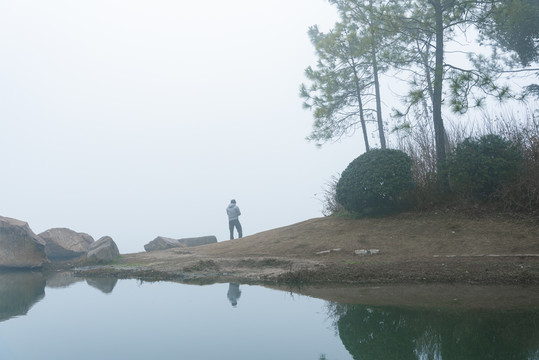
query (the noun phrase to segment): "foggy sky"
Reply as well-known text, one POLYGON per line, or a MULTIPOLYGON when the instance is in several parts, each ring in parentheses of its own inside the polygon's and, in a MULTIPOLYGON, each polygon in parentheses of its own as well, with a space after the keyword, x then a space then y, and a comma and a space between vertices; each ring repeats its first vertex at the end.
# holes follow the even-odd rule
POLYGON ((306 67, 317 62, 307 34, 308 27, 317 23, 324 32, 337 20, 336 10, 323 0, 222 1, 214 0, 202 2, 110 0, 77 1, 65 0, 0 1, 0 113, 1 135, 0 215, 27 221, 34 232, 39 233, 53 227, 65 227, 92 235, 96 239, 109 234, 123 253, 143 251, 143 245, 160 235, 175 238, 214 235, 221 241, 228 240, 228 227, 225 209, 230 199, 235 198, 243 214, 240 219, 247 235, 321 216, 321 204, 317 196, 331 176, 340 172, 364 149, 359 135, 319 149, 304 140, 311 130, 312 114, 302 109, 298 91, 306 67))

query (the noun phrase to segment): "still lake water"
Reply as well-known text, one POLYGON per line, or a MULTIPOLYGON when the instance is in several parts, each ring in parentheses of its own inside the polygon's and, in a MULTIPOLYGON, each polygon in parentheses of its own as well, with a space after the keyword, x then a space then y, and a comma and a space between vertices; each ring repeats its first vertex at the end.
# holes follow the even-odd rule
POLYGON ((0 273, 0 359, 156 359, 307 359, 311 360, 382 359, 534 359, 539 360, 539 310, 453 310, 389 307, 342 304, 256 286, 229 284, 218 284, 202 286, 164 282, 150 283, 133 280, 100 279, 86 280, 62 274, 46 279, 39 273, 0 273))

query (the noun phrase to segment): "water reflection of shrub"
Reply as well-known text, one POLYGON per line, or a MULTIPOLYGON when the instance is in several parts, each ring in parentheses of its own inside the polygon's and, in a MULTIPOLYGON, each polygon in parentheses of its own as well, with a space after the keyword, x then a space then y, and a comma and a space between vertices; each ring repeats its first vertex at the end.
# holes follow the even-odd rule
POLYGON ((345 347, 355 359, 474 359, 530 359, 530 354, 539 353, 539 311, 451 311, 417 310, 387 307, 374 307, 355 305, 332 304, 329 310, 335 321, 335 326, 345 347))

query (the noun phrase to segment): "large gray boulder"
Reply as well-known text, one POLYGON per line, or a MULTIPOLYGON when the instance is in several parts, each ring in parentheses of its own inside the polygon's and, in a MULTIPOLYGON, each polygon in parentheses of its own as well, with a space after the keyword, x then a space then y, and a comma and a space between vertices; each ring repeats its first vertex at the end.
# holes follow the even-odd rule
POLYGON ((120 255, 119 249, 110 236, 104 236, 95 242, 91 244, 88 250, 87 256, 88 260, 100 262, 106 262, 111 261, 119 257, 120 255))
POLYGON ((160 236, 143 246, 147 252, 159 250, 163 250, 171 248, 184 247, 188 247, 204 245, 218 242, 216 236, 207 236, 190 238, 174 239, 160 236))
POLYGON ((45 253, 50 260, 65 260, 79 257, 86 254, 90 245, 94 243, 94 239, 89 235, 84 233, 79 233, 67 228, 53 228, 40 233, 39 235, 45 242, 45 253))
POLYGON ((26 222, 10 218, 0 216, 0 268, 39 268, 48 262, 44 248, 45 248, 44 241, 34 234, 26 222))
POLYGON ((186 245, 181 243, 176 239, 175 239, 159 236, 144 246, 144 247, 147 252, 172 248, 179 247, 185 247, 186 245))

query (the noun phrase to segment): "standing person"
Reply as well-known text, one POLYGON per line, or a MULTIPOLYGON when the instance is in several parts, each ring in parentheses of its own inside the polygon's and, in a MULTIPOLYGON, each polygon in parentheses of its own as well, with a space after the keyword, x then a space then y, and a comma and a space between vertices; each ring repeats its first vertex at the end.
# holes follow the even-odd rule
POLYGON ((242 239, 242 227, 240 223, 238 218, 241 214, 239 207, 236 204, 236 200, 232 199, 226 210, 229 220, 230 240, 234 239, 234 227, 235 227, 238 233, 238 237, 242 239))

